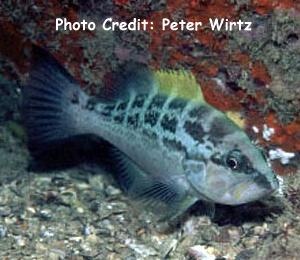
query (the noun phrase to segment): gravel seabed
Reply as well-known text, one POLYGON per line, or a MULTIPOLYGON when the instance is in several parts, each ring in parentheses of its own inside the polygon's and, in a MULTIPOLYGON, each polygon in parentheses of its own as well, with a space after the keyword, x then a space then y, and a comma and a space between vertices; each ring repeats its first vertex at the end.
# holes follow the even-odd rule
POLYGON ((0 254, 0 259, 207 259, 300 259, 300 227, 299 174, 284 179, 284 197, 271 199, 266 202, 237 207, 226 207, 218 206, 214 219, 199 214, 200 205, 196 206, 179 221, 169 225, 157 222, 150 212, 136 206, 118 188, 105 172, 94 165, 83 165, 66 170, 37 173, 28 171, 29 155, 23 142, 13 136, 6 126, 0 126, 0 137, 0 254))

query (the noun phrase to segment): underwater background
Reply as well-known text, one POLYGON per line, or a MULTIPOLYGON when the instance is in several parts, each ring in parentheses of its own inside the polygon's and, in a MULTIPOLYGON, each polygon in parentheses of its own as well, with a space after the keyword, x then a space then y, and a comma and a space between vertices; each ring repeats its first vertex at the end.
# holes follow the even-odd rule
MULTIPOLYGON (((125 0, 77 1, 1 1, 0 6, 0 222, 0 259, 261 259, 299 259, 300 255, 300 178, 299 174, 300 156, 300 2, 291 0, 275 1, 238 0, 202 1, 198 0, 186 1, 179 0, 135 1, 125 0), (124 195, 104 171, 97 166, 96 160, 68 169, 59 170, 48 165, 38 171, 33 171, 31 159, 26 147, 26 136, 20 115, 21 89, 28 76, 33 43, 49 50, 80 83, 84 90, 90 94, 97 95, 102 88, 108 88, 114 84, 114 72, 123 65, 131 61, 145 64, 154 69, 185 69, 193 72, 208 103, 228 114, 264 151, 281 181, 280 196, 274 200, 233 207, 217 205, 216 216, 212 219, 201 214, 201 205, 195 205, 178 224, 167 229, 159 226, 148 213, 131 205, 129 198, 124 195), (102 31, 55 31, 55 21, 56 17, 65 17, 70 21, 101 21, 110 16, 116 20, 129 21, 135 17, 143 18, 159 23, 162 18, 207 22, 210 17, 247 20, 253 23, 251 32, 213 32, 204 28, 198 32, 178 31, 102 31)), ((89 155, 97 159, 97 148, 89 155)))

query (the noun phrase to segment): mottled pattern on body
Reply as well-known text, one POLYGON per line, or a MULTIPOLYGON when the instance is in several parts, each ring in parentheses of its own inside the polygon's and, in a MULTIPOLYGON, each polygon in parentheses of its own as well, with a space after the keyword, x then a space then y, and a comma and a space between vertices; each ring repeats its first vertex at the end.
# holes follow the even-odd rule
POLYGON ((204 101, 199 85, 193 75, 184 71, 173 72, 160 71, 152 73, 148 70, 139 69, 126 72, 121 83, 108 96, 104 93, 99 99, 87 96, 63 67, 51 56, 40 50, 40 57, 24 92, 24 116, 28 133, 29 147, 36 153, 47 152, 47 148, 78 135, 94 135, 109 144, 109 154, 115 177, 122 188, 130 195, 156 207, 161 212, 167 212, 168 217, 174 217, 182 213, 199 199, 211 204, 216 202, 231 205, 237 205, 258 199, 273 192, 278 186, 278 182, 274 174, 269 168, 262 154, 251 142, 247 135, 224 114, 212 107, 204 101))
POLYGON ((209 140, 214 133, 213 128, 217 133, 224 130, 213 122, 218 121, 220 114, 215 112, 210 106, 204 103, 198 103, 192 100, 190 101, 174 96, 168 96, 157 92, 146 94, 131 93, 130 98, 125 101, 118 101, 115 105, 107 104, 98 104, 96 109, 104 119, 116 126, 141 135, 146 134, 151 138, 149 133, 153 133, 152 137, 157 139, 162 147, 168 150, 172 147, 172 152, 186 152, 192 147, 201 146, 205 155, 210 153, 212 144, 209 140))

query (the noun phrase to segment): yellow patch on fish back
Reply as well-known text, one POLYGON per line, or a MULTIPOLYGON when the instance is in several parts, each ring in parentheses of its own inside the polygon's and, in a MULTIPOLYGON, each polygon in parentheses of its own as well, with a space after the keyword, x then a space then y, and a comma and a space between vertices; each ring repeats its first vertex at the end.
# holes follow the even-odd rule
POLYGON ((190 100, 194 100, 200 102, 204 101, 201 89, 195 78, 193 74, 185 71, 158 71, 154 72, 154 77, 157 82, 159 87, 159 91, 167 95, 173 95, 185 99, 190 100))
POLYGON ((243 129, 245 129, 245 119, 242 118, 240 113, 238 112, 232 111, 228 111, 225 113, 227 117, 233 121, 236 125, 243 129))

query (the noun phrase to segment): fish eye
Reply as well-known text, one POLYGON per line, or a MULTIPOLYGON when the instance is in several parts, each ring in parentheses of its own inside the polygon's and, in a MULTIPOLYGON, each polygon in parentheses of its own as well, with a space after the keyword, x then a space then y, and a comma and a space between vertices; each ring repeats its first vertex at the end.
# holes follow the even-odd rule
POLYGON ((242 159, 240 151, 236 150, 232 150, 234 151, 231 151, 228 155, 226 159, 226 165, 232 170, 238 170, 240 168, 242 159))
POLYGON ((228 157, 230 158, 227 158, 226 162, 227 166, 233 170, 237 169, 238 168, 238 164, 237 159, 233 157, 228 157))

